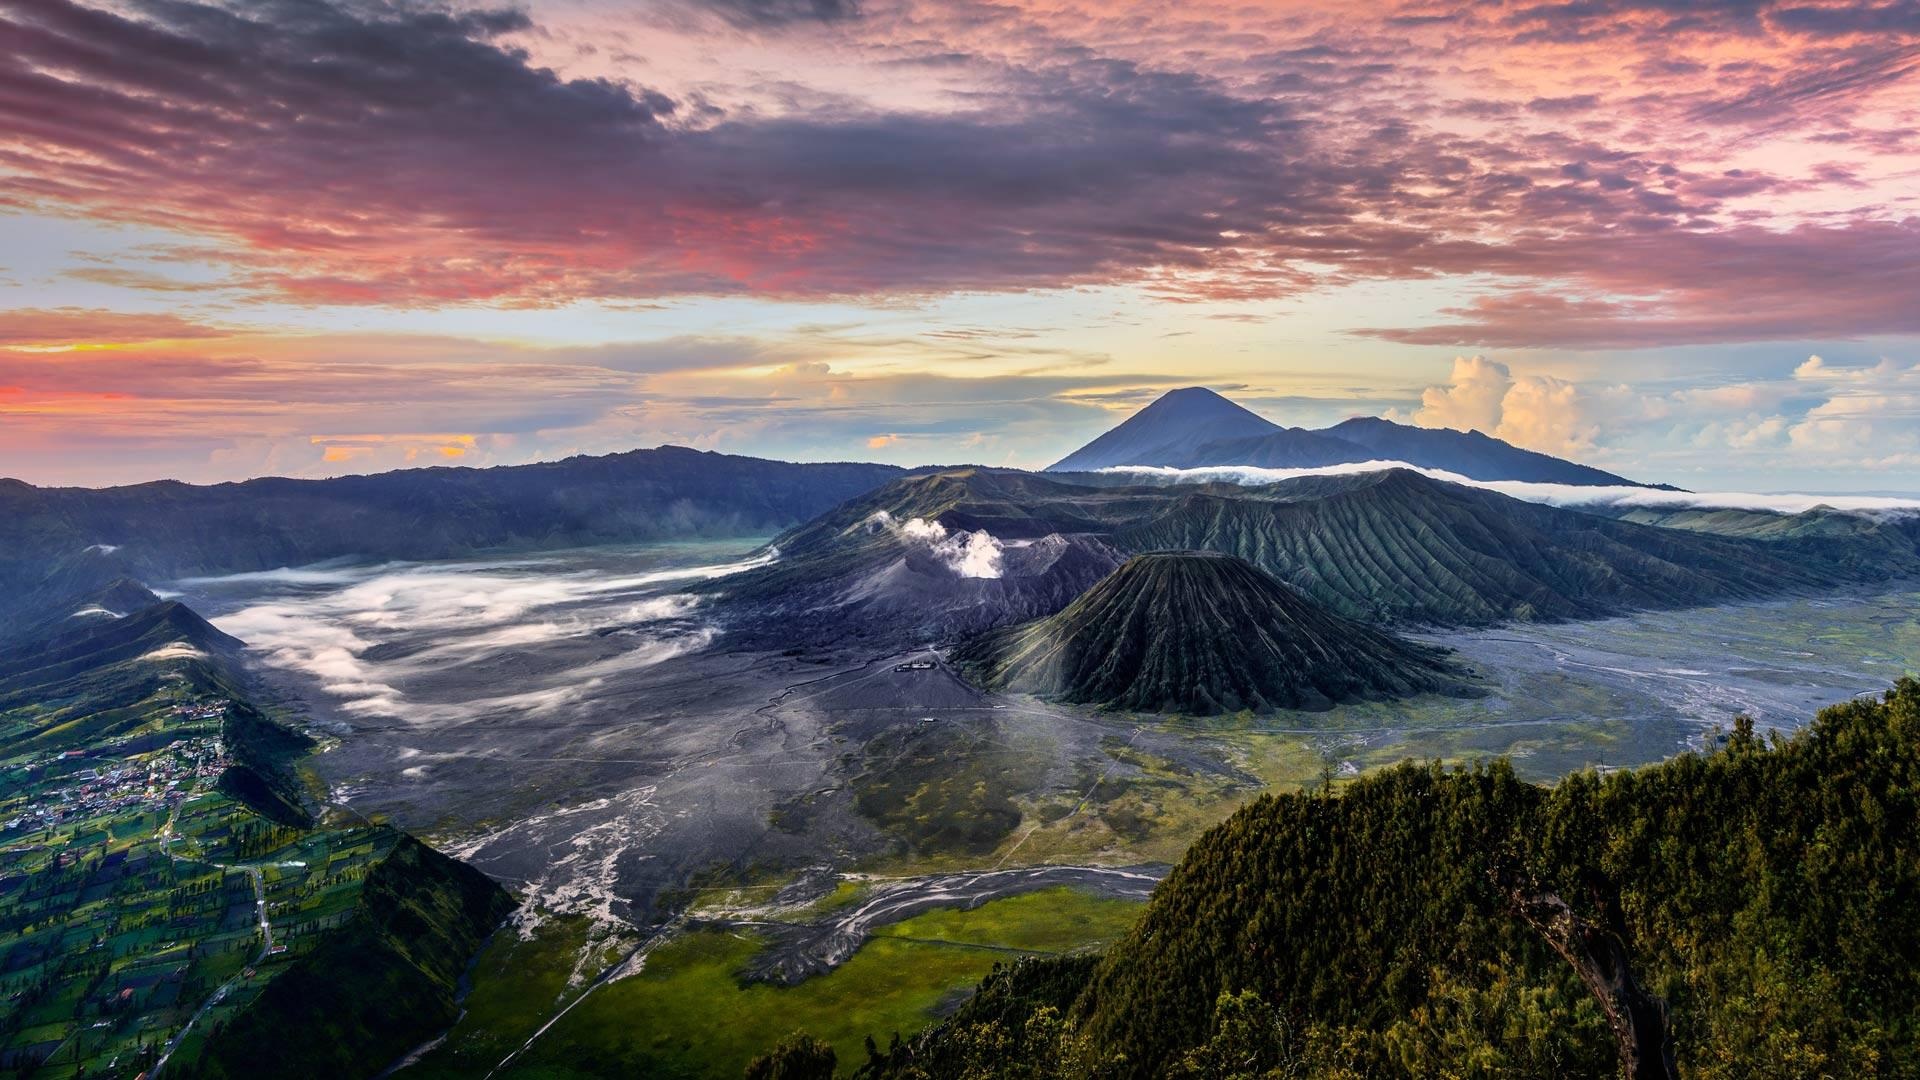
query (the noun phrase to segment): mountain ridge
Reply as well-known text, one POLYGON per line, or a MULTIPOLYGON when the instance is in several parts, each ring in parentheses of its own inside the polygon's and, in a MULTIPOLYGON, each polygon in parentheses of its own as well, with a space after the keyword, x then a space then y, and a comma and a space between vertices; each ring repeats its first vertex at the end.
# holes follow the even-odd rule
MULTIPOLYGON (((1442 481, 1410 469, 1299 477, 1268 484, 1133 480, 1120 475, 1026 473, 968 468, 901 478, 777 537, 774 564, 706 585, 706 590, 746 600, 756 615, 776 609, 807 618, 810 633, 832 630, 841 582, 870 571, 907 550, 891 532, 874 525, 880 515, 954 533, 980 531, 1007 548, 1056 535, 1109 561, 1092 577, 1075 577, 1083 589, 1130 556, 1157 550, 1210 550, 1240 556, 1341 617, 1373 623, 1454 626, 1601 617, 1637 610, 1756 598, 1920 572, 1915 540, 1900 533, 1811 535, 1771 540, 1662 528, 1512 498, 1494 491, 1442 481)), ((1063 588, 1015 608, 983 608, 968 599, 983 588, 971 582, 951 602, 970 617, 917 624, 960 634, 1052 614, 1078 594, 1063 588)))
POLYGON ((313 480, 271 477, 212 486, 163 481, 106 489, 0 486, 0 596, 45 593, 50 599, 104 584, 115 577, 163 580, 192 575, 268 569, 344 557, 414 559, 459 557, 487 551, 526 550, 716 536, 765 535, 789 527, 908 472, 897 466, 854 463, 791 463, 672 447, 553 462, 479 469, 447 466, 313 480))

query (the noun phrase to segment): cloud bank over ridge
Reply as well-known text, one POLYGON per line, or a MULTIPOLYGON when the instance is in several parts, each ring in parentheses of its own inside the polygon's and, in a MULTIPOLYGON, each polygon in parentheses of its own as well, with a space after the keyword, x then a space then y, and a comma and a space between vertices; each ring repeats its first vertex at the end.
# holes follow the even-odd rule
POLYGON ((1494 491, 1520 500, 1565 507, 1600 506, 1663 509, 1729 509, 1795 514, 1821 508, 1862 515, 1920 516, 1920 497, 1690 491, 1671 491, 1629 486, 1590 486, 1513 481, 1484 481, 1443 470, 1425 468, 1400 461, 1376 460, 1312 468, 1280 469, 1246 466, 1216 466, 1186 469, 1152 466, 1123 466, 1099 470, 1107 474, 1130 475, 1171 483, 1221 481, 1256 486, 1309 476, 1359 475, 1395 469, 1412 471, 1445 482, 1494 491))

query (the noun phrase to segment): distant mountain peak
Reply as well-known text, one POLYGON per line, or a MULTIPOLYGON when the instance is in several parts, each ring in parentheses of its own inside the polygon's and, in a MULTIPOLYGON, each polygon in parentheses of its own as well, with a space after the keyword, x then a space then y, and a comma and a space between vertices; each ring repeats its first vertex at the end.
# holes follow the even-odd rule
POLYGON ((1156 423, 1195 423, 1224 424, 1226 434, 1255 434, 1279 430, 1279 426, 1211 389, 1199 385, 1167 391, 1132 416, 1122 425, 1156 423))
POLYGON ((1546 482, 1580 485, 1646 486, 1608 472, 1516 446, 1483 432, 1413 426, 1376 416, 1356 416, 1319 432, 1276 425, 1204 386, 1171 390, 1114 428, 1048 468, 1052 471, 1092 471, 1123 466, 1199 467, 1228 466, 1307 469, 1384 459, 1461 474, 1476 480, 1546 482))
POLYGON ((1220 393, 1208 387, 1196 385, 1169 390, 1160 395, 1148 408, 1192 402, 1244 412, 1248 411, 1220 393))
POLYGON ((1588 486, 1646 486, 1613 473, 1539 452, 1519 447, 1475 429, 1465 431, 1409 425, 1378 417, 1355 417, 1327 429, 1322 433, 1369 449, 1372 456, 1465 475, 1477 480, 1543 482, 1588 486))
POLYGON ((1187 457, 1202 444, 1218 440, 1254 438, 1283 430, 1277 425, 1212 390, 1197 386, 1167 391, 1125 421, 1050 467, 1048 471, 1087 471, 1127 464, 1162 464, 1187 457))

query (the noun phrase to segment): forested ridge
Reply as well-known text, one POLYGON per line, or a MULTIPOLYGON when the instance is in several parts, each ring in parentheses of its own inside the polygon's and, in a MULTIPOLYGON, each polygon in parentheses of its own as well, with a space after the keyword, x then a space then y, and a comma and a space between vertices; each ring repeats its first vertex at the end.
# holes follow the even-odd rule
POLYGON ((446 1028, 458 1015, 459 981, 468 961, 515 906, 506 891, 477 870, 399 833, 390 852, 374 866, 350 922, 272 982, 252 1004, 212 1038, 200 1059, 183 1063, 173 1071, 186 1078, 247 1077, 269 1072, 284 1076, 374 1076, 420 1042, 424 1034, 446 1028))
POLYGON ((1631 772, 1574 774, 1549 789, 1520 781, 1504 761, 1464 769, 1406 764, 1337 789, 1262 797, 1204 836, 1160 888, 1135 930, 1101 957, 1025 961, 995 973, 956 1015, 917 1038, 872 1052, 862 1077, 1491 1077, 1620 1075, 1627 1034, 1609 1022, 1635 994, 1643 1007, 1639 1074, 1698 1077, 1913 1076, 1920 1061, 1920 682, 1904 679, 1881 700, 1856 700, 1827 709, 1792 738, 1761 739, 1744 720, 1716 748, 1631 772), (1600 983, 1610 954, 1623 962, 1611 1001, 1583 980, 1574 960, 1600 983))

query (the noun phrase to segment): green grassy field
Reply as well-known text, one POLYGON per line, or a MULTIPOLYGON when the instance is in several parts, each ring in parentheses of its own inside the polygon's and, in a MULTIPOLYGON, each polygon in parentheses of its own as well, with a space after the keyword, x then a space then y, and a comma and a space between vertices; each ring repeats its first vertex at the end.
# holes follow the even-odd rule
MULTIPOLYGON (((917 1032, 974 987, 993 965, 1028 953, 1053 953, 1098 946, 1116 938, 1130 926, 1143 905, 1060 888, 994 901, 971 911, 942 909, 882 928, 840 968, 791 987, 742 982, 738 975, 764 943, 749 931, 702 929, 679 935, 648 954, 642 972, 592 990, 501 1076, 555 1080, 618 1075, 735 1080, 751 1058, 795 1030, 805 1029, 834 1044, 844 1073, 865 1059, 864 1039, 870 1035, 880 1043, 917 1032)), ((578 994, 565 985, 585 936, 580 924, 549 923, 526 942, 510 934, 497 938, 477 965, 467 1015, 442 1046, 409 1073, 424 1077, 455 1077, 487 1071, 531 1035, 559 1004, 578 994)))

